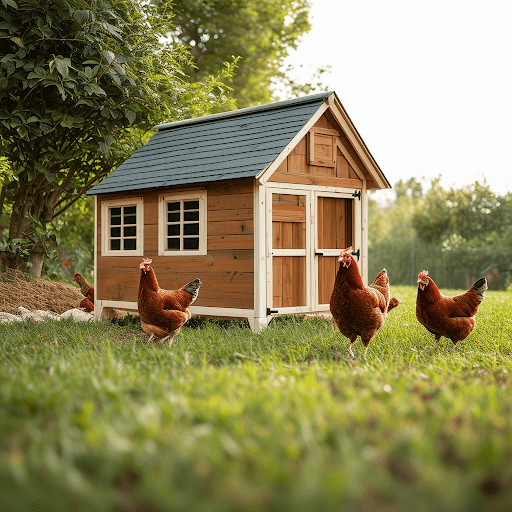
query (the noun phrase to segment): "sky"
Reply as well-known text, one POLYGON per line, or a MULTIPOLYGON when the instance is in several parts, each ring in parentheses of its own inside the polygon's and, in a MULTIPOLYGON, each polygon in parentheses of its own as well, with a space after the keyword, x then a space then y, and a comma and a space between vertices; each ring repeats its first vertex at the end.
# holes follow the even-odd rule
POLYGON ((330 65, 330 72, 322 77, 322 83, 335 92, 379 166, 392 185, 401 179, 418 178, 428 189, 432 178, 440 176, 444 188, 459 188, 485 179, 495 193, 512 192, 512 0, 311 0, 310 20, 312 27, 286 61, 294 67, 294 76, 307 83, 317 68, 330 65))

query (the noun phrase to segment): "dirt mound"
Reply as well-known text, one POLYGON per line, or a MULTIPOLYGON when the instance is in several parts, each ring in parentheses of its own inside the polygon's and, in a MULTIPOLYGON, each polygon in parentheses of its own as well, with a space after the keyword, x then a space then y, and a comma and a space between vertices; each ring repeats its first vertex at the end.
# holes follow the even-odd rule
POLYGON ((16 270, 9 269, 4 273, 0 273, 0 311, 13 314, 19 314, 19 307, 21 306, 32 311, 38 310, 49 311, 59 314, 74 308, 78 308, 81 301, 84 297, 80 290, 72 285, 43 279, 35 279, 16 270))

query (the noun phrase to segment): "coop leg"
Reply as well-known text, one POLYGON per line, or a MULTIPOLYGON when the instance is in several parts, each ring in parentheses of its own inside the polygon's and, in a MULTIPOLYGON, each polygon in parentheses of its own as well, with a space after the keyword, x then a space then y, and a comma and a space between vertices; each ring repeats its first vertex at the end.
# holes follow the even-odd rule
POLYGON ((268 317, 247 317, 251 330, 255 332, 260 332, 263 328, 268 326, 268 317))

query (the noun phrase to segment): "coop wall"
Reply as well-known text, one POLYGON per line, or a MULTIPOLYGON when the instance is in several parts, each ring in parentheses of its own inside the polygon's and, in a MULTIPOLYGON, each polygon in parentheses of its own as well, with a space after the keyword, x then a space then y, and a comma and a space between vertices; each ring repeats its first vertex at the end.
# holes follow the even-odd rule
MULTIPOLYGON (((222 182, 208 184, 202 187, 160 189, 142 193, 144 205, 143 256, 150 258, 161 288, 176 289, 199 276, 203 284, 194 306, 221 308, 254 309, 254 196, 252 180, 238 180, 230 183, 222 182), (158 248, 158 199, 162 194, 183 193, 198 190, 207 190, 207 254, 202 256, 192 255, 160 256, 158 248)), ((96 255, 96 299, 104 301, 136 302, 140 275, 139 266, 142 256, 102 256, 101 236, 97 236, 96 255)), ((102 195, 97 198, 97 234, 102 232, 101 206, 103 201, 142 196, 140 192, 131 194, 102 195)))

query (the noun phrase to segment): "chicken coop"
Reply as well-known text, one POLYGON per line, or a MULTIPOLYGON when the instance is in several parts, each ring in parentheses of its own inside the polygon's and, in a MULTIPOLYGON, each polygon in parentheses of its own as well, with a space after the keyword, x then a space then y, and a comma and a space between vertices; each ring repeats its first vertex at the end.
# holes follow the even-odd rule
POLYGON ((136 311, 141 258, 150 257, 161 288, 176 289, 199 276, 203 284, 191 311, 195 315, 226 318, 246 318, 255 331, 265 326, 274 315, 328 311, 330 296, 338 266, 337 258, 342 248, 352 246, 365 284, 367 280, 367 217, 368 191, 391 187, 334 92, 320 94, 157 126, 157 133, 113 172, 88 192, 95 197, 95 319, 101 319, 113 309, 136 311))

